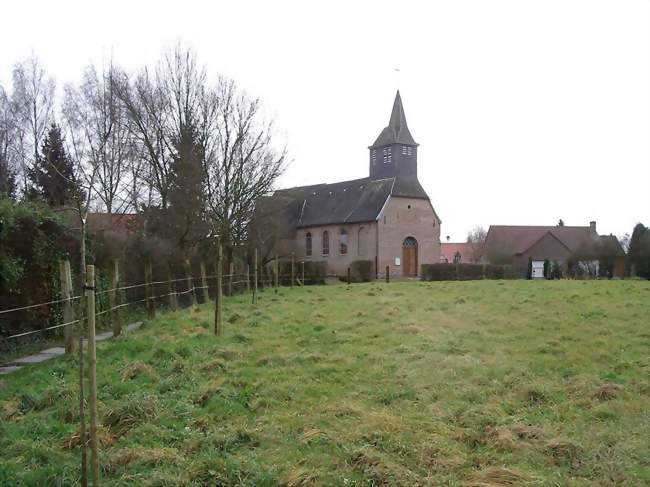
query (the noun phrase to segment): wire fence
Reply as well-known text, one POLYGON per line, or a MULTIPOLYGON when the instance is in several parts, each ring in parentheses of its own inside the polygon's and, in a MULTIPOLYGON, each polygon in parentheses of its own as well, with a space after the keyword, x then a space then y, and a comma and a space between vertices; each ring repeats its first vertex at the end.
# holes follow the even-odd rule
MULTIPOLYGON (((201 300, 214 298, 217 274, 198 276, 194 275, 178 278, 117 286, 111 288, 94 290, 99 303, 99 310, 95 313, 95 317, 101 317, 126 308, 148 302, 155 303, 167 298, 185 296, 193 293, 190 304, 197 303, 197 291, 203 291, 201 300), (119 296, 119 304, 112 305, 106 305, 105 300, 112 292, 114 296, 119 296), (145 297, 133 296, 129 298, 128 294, 141 289, 145 289, 145 297), (164 285, 168 286, 168 292, 153 295, 155 289, 164 285), (175 289, 178 283, 186 284, 188 289, 180 290, 175 289), (213 297, 209 297, 212 290, 213 297)), ((271 269, 260 266, 258 270, 258 277, 256 281, 254 274, 238 273, 221 274, 221 287, 227 291, 226 296, 244 292, 254 292, 255 281, 261 290, 277 285, 282 286, 316 284, 323 283, 325 278, 330 276, 304 276, 296 266, 298 272, 275 275, 271 269)), ((83 295, 76 295, 68 298, 62 298, 8 309, 0 310, 0 315, 7 315, 47 307, 53 307, 66 304, 82 304, 83 295)), ((80 318, 66 322, 5 336, 0 335, 0 341, 7 341, 60 329, 82 323, 87 317, 80 314, 80 318)), ((79 311, 83 312, 83 306, 79 305, 79 311)))

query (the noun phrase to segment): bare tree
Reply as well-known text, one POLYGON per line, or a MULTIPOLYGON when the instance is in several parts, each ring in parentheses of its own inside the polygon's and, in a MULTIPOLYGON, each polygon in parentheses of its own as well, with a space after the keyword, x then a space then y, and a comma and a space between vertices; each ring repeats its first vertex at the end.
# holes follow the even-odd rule
POLYGON ((27 169, 33 165, 38 158, 39 146, 53 118, 55 84, 52 78, 46 76, 45 71, 37 57, 33 56, 24 61, 16 64, 13 71, 13 84, 12 103, 13 115, 16 125, 16 152, 20 162, 24 191, 27 185, 27 169))
POLYGON ((132 175, 130 167, 134 154, 126 111, 116 92, 114 79, 115 70, 111 64, 108 69, 104 69, 99 76, 94 66, 89 66, 85 71, 81 85, 77 88, 67 84, 65 88, 63 112, 67 132, 78 164, 89 165, 85 172, 95 173, 94 186, 94 193, 101 202, 102 209, 109 213, 121 213, 130 207, 130 201, 127 195, 131 185, 129 179, 132 175))
POLYGON ((485 251, 485 245, 487 233, 483 227, 477 226, 467 234, 467 243, 469 243, 471 248, 472 258, 472 263, 480 263, 483 258, 485 251))
POLYGON ((219 236, 231 259, 233 247, 240 244, 246 239, 248 224, 252 218, 256 202, 269 193, 278 177, 282 174, 285 166, 285 150, 276 151, 272 145, 273 123, 263 121, 260 112, 260 103, 258 99, 251 99, 238 90, 234 82, 225 78, 219 78, 215 99, 218 103, 216 110, 215 135, 206 159, 206 183, 208 212, 213 228, 219 236))
POLYGON ((3 87, 0 85, 0 197, 11 197, 15 196, 16 184, 16 171, 13 162, 13 152, 15 141, 15 123, 12 112, 10 100, 3 87))

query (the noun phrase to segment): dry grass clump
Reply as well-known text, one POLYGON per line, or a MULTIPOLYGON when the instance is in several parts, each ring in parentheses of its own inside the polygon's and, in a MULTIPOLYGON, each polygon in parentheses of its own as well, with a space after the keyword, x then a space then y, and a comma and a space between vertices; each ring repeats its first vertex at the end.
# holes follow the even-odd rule
POLYGON ((218 379, 210 382, 204 385, 193 398, 193 403, 200 407, 204 407, 211 398, 222 388, 223 384, 223 379, 218 379))
POLYGON ((622 386, 618 384, 612 383, 605 383, 598 388, 594 393, 592 397, 595 399, 602 401, 605 401, 617 398, 620 394, 622 390, 622 386))
MULTIPOLYGON (((105 448, 111 446, 115 441, 116 437, 103 425, 98 425, 97 432, 98 442, 101 448, 105 448)), ((62 447, 65 450, 71 450, 81 445, 81 436, 79 431, 78 431, 63 442, 62 447)), ((88 447, 90 444, 90 432, 87 425, 85 442, 88 447)))
POLYGON ((177 463, 181 461, 181 457, 174 449, 168 448, 123 448, 110 455, 108 459, 101 465, 102 470, 105 474, 109 474, 132 463, 138 463, 143 465, 158 466, 169 463, 177 463))
POLYGON ((119 436, 123 435, 133 428, 147 421, 154 419, 158 413, 158 406, 156 398, 151 395, 135 395, 129 397, 113 409, 109 409, 104 418, 103 424, 111 430, 115 435, 119 436))
POLYGON ((127 365, 121 369, 120 373, 121 381, 125 382, 141 375, 146 375, 152 378, 156 378, 157 375, 152 367, 142 362, 138 361, 127 365))
POLYGON ((327 435, 322 431, 316 428, 307 428, 303 433, 300 440, 301 442, 306 444, 315 441, 319 439, 326 439, 327 435))
POLYGON ((279 483, 280 486, 285 487, 298 487, 314 485, 316 484, 316 478, 314 474, 306 469, 302 468, 298 468, 290 472, 286 478, 279 483))
POLYGON ((546 445, 546 450, 552 457, 557 464, 563 464, 575 468, 579 467, 581 464, 581 458, 584 450, 578 445, 567 440, 557 439, 557 438, 549 441, 546 445))
POLYGON ((215 358, 201 365, 200 370, 205 371, 225 370, 226 366, 226 362, 220 358, 215 358))
POLYGON ((11 399, 4 401, 0 407, 0 417, 4 420, 10 420, 15 417, 15 415, 19 412, 20 406, 20 400, 16 397, 11 398, 11 399))
POLYGON ((469 487, 489 487, 512 486, 517 486, 524 485, 530 482, 530 479, 526 476, 514 470, 503 467, 489 467, 473 474, 465 484, 469 487))

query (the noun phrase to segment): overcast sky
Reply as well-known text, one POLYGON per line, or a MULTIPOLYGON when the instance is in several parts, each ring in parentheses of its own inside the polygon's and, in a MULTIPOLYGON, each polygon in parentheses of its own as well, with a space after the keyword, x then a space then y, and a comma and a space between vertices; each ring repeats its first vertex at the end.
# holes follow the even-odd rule
POLYGON ((45 1, 11 0, 0 6, 0 83, 10 89, 12 64, 35 52, 58 83, 59 94, 64 83, 79 81, 84 65, 106 61, 110 56, 130 71, 156 62, 162 50, 180 41, 194 48, 213 76, 220 72, 233 78, 251 94, 261 98, 290 154, 291 164, 279 184, 285 186, 330 182, 368 176, 368 147, 388 121, 396 87, 400 88, 410 129, 419 147, 419 177, 442 221, 442 236, 462 241, 473 226, 496 224, 555 224, 561 217, 567 225, 585 225, 597 219, 599 233, 623 235, 640 221, 650 225, 650 12, 648 0, 514 1, 374 2, 187 1, 45 1))

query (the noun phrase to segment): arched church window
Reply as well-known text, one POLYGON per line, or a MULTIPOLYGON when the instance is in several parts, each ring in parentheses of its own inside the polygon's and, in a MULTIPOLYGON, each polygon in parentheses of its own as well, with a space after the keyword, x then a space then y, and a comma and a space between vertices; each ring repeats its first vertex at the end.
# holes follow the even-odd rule
POLYGON ((312 254, 312 234, 309 232, 307 232, 305 238, 305 252, 306 256, 311 256, 312 254))
POLYGON ((347 231, 343 228, 341 228, 339 232, 339 238, 340 254, 347 254, 348 250, 348 236, 347 231))
POLYGON ((322 254, 325 255, 329 255, 329 235, 328 231, 324 231, 322 237, 322 254))

